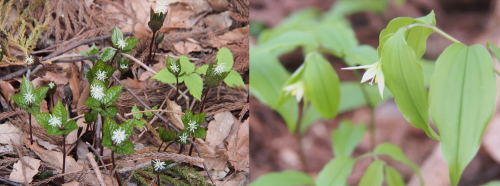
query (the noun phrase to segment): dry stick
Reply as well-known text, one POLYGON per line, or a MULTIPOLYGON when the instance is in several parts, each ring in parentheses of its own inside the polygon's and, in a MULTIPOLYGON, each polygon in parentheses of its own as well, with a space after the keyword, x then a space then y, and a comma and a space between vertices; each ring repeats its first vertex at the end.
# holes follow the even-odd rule
MULTIPOLYGON (((125 85, 124 86, 125 90, 126 90, 140 103, 146 108, 150 110, 153 110, 142 100, 130 89, 125 85)), ((151 112, 155 115, 166 123, 167 123, 168 126, 178 133, 179 133, 179 130, 170 122, 165 118, 159 114, 155 112, 151 112)), ((205 163, 206 162, 203 162, 203 166, 206 172, 212 183, 213 185, 214 183, 214 181, 205 163)), ((202 158, 201 154, 196 144, 194 144, 194 146, 196 150, 199 157, 202 158)), ((119 83, 123 85, 119 79, 115 76, 113 74, 113 78, 119 83)), ((194 143, 194 141, 190 139, 187 139, 192 143, 194 143)))
POLYGON ((75 59, 62 59, 52 62, 53 63, 69 63, 78 62, 91 59, 97 58, 100 56, 97 54, 89 56, 88 56, 75 59))
POLYGON ((95 131, 94 137, 95 141, 95 148, 97 149, 97 153, 101 155, 102 157, 102 150, 100 150, 101 144, 101 139, 100 134, 102 126, 102 119, 100 114, 98 113, 96 125, 94 129, 95 131))
POLYGON ((102 173, 101 173, 99 168, 98 168, 97 164, 94 159, 94 157, 91 152, 87 153, 87 158, 89 161, 94 171, 99 182, 101 186, 106 186, 106 185, 102 177, 102 173))
MULTIPOLYGON (((190 147, 189 154, 190 157, 192 155, 193 147, 193 142, 190 147)), ((195 139, 193 136, 192 140, 194 141, 195 139)))
POLYGON ((105 180, 107 176, 109 171, 107 170, 106 166, 103 165, 105 165, 104 161, 103 161, 101 156, 99 155, 97 150, 91 146, 88 142, 84 143, 95 153, 99 160, 99 161, 103 166, 104 170, 106 170, 106 176, 104 178, 105 180))

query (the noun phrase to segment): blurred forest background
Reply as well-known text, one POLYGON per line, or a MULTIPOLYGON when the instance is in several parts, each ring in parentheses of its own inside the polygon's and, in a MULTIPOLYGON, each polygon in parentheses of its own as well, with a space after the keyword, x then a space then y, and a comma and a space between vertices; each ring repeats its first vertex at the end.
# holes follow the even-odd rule
MULTIPOLYGON (((395 17, 423 17, 433 10, 436 15, 437 27, 441 29, 467 45, 478 44, 485 45, 488 40, 498 46, 500 31, 500 1, 496 0, 408 0, 400 4, 390 1, 383 13, 367 12, 353 14, 348 17, 360 44, 365 44, 377 47, 381 30, 385 28, 388 22, 395 17)), ((250 102, 251 109, 250 136, 251 167, 250 178, 252 182, 263 174, 274 171, 290 170, 303 170, 299 159, 297 140, 289 131, 285 123, 278 114, 252 96, 250 102)), ((441 153, 438 141, 432 140, 421 130, 410 125, 401 114, 392 98, 378 106, 375 112, 376 118, 376 143, 390 142, 402 148, 405 154, 420 167, 427 185, 449 185, 448 170, 446 163, 441 153)), ((368 124, 370 120, 370 109, 365 106, 353 110, 341 113, 333 120, 322 120, 312 125, 305 134, 303 140, 304 149, 308 164, 307 172, 315 177, 325 164, 333 158, 331 139, 331 131, 336 128, 341 120, 348 119, 355 123, 363 123, 368 124)), ((466 169, 459 185, 480 185, 492 180, 500 180, 500 117, 497 100, 497 109, 485 132, 479 152, 466 169)), ((290 14, 298 10, 308 7, 314 7, 326 12, 334 6, 335 0, 294 0, 282 1, 260 0, 251 0, 250 5, 251 38, 250 45, 255 45, 260 31, 264 28, 271 28, 277 25, 290 14)), ((427 41, 427 50, 423 58, 433 61, 452 42, 437 34, 432 34, 427 41)), ((303 63, 302 51, 298 49, 291 53, 279 58, 282 63, 291 73, 303 63)), ((340 81, 357 81, 352 71, 340 71, 346 65, 332 56, 326 56, 339 75, 340 81)), ((408 185, 419 185, 418 179, 408 166, 389 160, 390 164, 400 170, 408 185)), ((371 160, 364 159, 356 163, 352 174, 348 179, 348 184, 357 184, 371 160)), ((355 157, 369 151, 369 134, 366 132, 364 139, 352 155, 355 157)), ((494 65, 498 69, 498 63, 494 65)))

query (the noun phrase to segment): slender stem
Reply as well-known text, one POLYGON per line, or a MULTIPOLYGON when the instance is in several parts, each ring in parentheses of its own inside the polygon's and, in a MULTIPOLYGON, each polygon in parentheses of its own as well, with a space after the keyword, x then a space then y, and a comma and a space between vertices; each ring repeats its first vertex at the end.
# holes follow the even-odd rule
MULTIPOLYGON (((65 171, 66 154, 66 136, 67 135, 63 134, 63 160, 62 173, 64 176, 65 171)), ((65 179, 64 181, 64 177, 63 175, 62 178, 62 183, 64 183, 65 179)))
POLYGON ((303 135, 300 130, 304 113, 305 113, 307 106, 305 102, 302 106, 302 110, 303 111, 299 112, 299 121, 295 129, 295 134, 297 141, 299 149, 299 155, 302 167, 305 172, 308 172, 308 167, 307 160, 305 154, 304 148, 302 143, 303 135))
MULTIPOLYGON (((369 128, 370 132, 370 149, 374 150, 373 149, 375 148, 376 140, 376 136, 375 129, 376 131, 375 120, 375 106, 369 96, 368 92, 363 84, 360 84, 361 89, 365 100, 370 109, 370 124, 369 128)), ((358 70, 354 70, 353 72, 357 79, 360 80, 361 80, 361 78, 358 70)))
POLYGON ((200 113, 203 113, 205 103, 207 99, 209 93, 211 89, 212 88, 208 87, 204 97, 202 103, 200 110, 199 114, 200 113))
POLYGON ((461 43, 460 41, 451 36, 435 26, 430 24, 416 23, 417 24, 412 24, 405 27, 407 29, 408 29, 419 26, 421 27, 425 27, 433 29, 435 32, 441 35, 446 38, 455 43, 461 43))
POLYGON ((153 49, 152 51, 154 40, 155 40, 155 36, 157 32, 153 32, 153 36, 150 44, 150 49, 149 60, 148 60, 151 64, 152 58, 152 53, 153 49))
POLYGON ((160 177, 158 173, 156 174, 157 176, 157 182, 158 186, 162 186, 160 184, 160 177))
POLYGON ((98 113, 95 129, 94 137, 95 139, 95 147, 96 149, 100 149, 99 152, 99 153, 101 156, 103 155, 101 147, 101 139, 100 135, 102 126, 102 118, 100 114, 98 113))
POLYGON ((119 49, 117 49, 111 60, 112 61, 107 62, 109 66, 110 63, 111 65, 117 55, 121 50, 119 49))
POLYGON ((179 150, 178 154, 181 154, 182 153, 184 149, 184 145, 181 145, 179 150))
POLYGON ((170 142, 170 143, 166 145, 163 151, 165 152, 168 147, 175 142, 170 142))
POLYGON ((162 141, 158 149, 158 151, 159 153, 164 142, 162 141))
POLYGON ((176 102, 177 100, 178 102, 179 90, 179 85, 178 76, 176 76, 176 93, 174 97, 176 102))
MULTIPOLYGON (((115 160, 114 151, 111 152, 112 163, 113 169, 111 170, 115 170, 116 168, 115 160)), ((120 178, 117 172, 115 175, 119 186, 122 186, 120 178)))
MULTIPOLYGON (((189 156, 191 156, 193 151, 193 146, 194 148, 193 142, 190 147, 189 154, 189 156)), ((195 139, 193 136, 192 140, 194 141, 195 139)))
POLYGON ((33 145, 33 141, 32 128, 31 117, 31 113, 29 113, 29 118, 30 132, 30 139, 31 145, 33 145))

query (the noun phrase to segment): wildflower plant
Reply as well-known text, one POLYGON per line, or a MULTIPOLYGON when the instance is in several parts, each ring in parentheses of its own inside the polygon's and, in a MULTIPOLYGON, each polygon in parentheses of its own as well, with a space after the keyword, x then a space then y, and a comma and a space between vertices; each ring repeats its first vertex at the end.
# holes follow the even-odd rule
POLYGON ((110 149, 118 154, 134 154, 134 147, 132 143, 128 140, 132 134, 134 125, 133 120, 128 120, 120 125, 117 124, 112 118, 106 117, 104 122, 103 129, 103 138, 102 145, 110 149))
MULTIPOLYGON (((117 100, 123 88, 123 85, 119 85, 113 86, 106 90, 106 85, 102 82, 98 80, 93 80, 90 86, 90 95, 85 102, 84 105, 89 106, 94 111, 101 114, 103 116, 111 117, 115 116, 118 110, 116 107, 112 106, 117 100)), ((89 116, 90 119, 95 117, 89 116)))
POLYGON ((164 151, 174 142, 175 138, 175 131, 167 131, 162 127, 158 127, 158 130, 160 138, 162 141, 161 146, 160 144, 159 150, 159 152, 164 142, 165 143, 170 142, 169 145, 168 143, 164 149, 164 151))
MULTIPOLYGON (((153 47, 153 43, 159 43, 156 39, 158 31, 160 30, 163 25, 168 9, 166 1, 160 0, 158 0, 155 9, 151 8, 150 13, 150 21, 148 22, 148 26, 149 26, 153 33, 153 34, 150 45, 149 62, 151 62, 152 58, 153 47)), ((163 34, 160 39, 163 40, 163 34)))
POLYGON ((201 100, 201 96, 203 88, 203 81, 199 74, 195 73, 195 65, 188 60, 190 59, 183 55, 182 55, 176 60, 168 56, 166 62, 166 67, 159 71, 155 76, 151 77, 164 83, 176 84, 178 90, 178 85, 183 82, 189 90, 189 92, 195 99, 201 100))
POLYGON ((92 84, 94 80, 98 80, 102 82, 107 86, 109 83, 109 79, 113 74, 113 73, 115 70, 115 68, 109 65, 106 65, 104 61, 101 58, 99 61, 94 64, 93 68, 87 73, 87 77, 90 83, 92 84))
MULTIPOLYGON (((145 113, 140 112, 140 110, 135 103, 134 106, 131 110, 132 113, 134 113, 133 116, 134 124, 139 128, 143 128, 143 126, 147 121, 143 119, 144 114, 148 120, 149 119, 154 115, 152 112, 144 112, 145 113)), ((156 104, 153 108, 152 106, 152 110, 156 110, 157 109, 157 105, 156 104)), ((144 109, 144 111, 148 110, 146 109, 144 109)))
MULTIPOLYGON (((86 51, 79 52, 83 55, 82 56, 86 57, 99 54, 99 50, 97 46, 94 44, 89 48, 89 52, 84 52, 86 51)), ((97 62, 97 58, 91 58, 93 59, 88 59, 93 62, 97 62)), ((103 57, 105 56, 100 56, 103 57)))
POLYGON ((117 62, 118 70, 123 73, 129 70, 130 60, 129 58, 123 57, 122 58, 118 58, 117 62))

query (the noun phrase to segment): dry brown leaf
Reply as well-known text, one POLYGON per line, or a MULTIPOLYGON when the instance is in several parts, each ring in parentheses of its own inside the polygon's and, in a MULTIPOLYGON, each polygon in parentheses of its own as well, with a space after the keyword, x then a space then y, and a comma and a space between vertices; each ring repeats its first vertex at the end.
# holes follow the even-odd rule
MULTIPOLYGON (((126 86, 132 89, 141 89, 141 91, 144 87, 144 83, 142 83, 135 79, 128 78, 124 80, 121 80, 122 83, 126 86)), ((143 75, 145 74, 144 72, 143 75)))
POLYGON ((237 132, 234 132, 227 138, 228 142, 228 154, 229 160, 236 170, 244 170, 249 168, 249 140, 250 142, 249 135, 249 120, 247 120, 240 125, 241 126, 234 125, 233 128, 238 128, 237 132))
MULTIPOLYGON (((40 165, 40 160, 35 159, 27 156, 26 155, 23 159, 25 164, 30 165, 28 166, 24 166, 25 174, 28 183, 31 183, 33 179, 33 175, 34 176, 38 173, 38 169, 40 165)), ((24 177, 22 165, 21 160, 17 160, 19 161, 15 163, 13 167, 13 171, 11 173, 9 177, 9 180, 16 182, 23 183, 25 183, 25 177, 24 177)))
POLYGON ((80 77, 78 68, 77 66, 73 66, 73 67, 71 70, 71 75, 69 83, 70 83, 70 88, 73 94, 72 107, 72 108, 76 108, 79 100, 81 90, 80 86, 80 82, 81 82, 79 77, 80 77))
MULTIPOLYGON (((35 142, 31 147, 31 149, 34 153, 40 157, 40 159, 54 167, 59 168, 57 169, 62 169, 63 153, 44 149, 44 148, 40 146, 35 142)), ((74 158, 71 156, 67 156, 66 159, 66 166, 65 170, 68 172, 77 171, 83 170, 83 166, 76 162, 74 158)))
POLYGON ((210 28, 214 28, 218 30, 228 29, 232 24, 233 21, 232 20, 230 17, 230 12, 228 11, 217 14, 213 14, 209 15, 204 18, 204 23, 206 27, 210 28))
MULTIPOLYGON (((148 71, 146 71, 139 76, 138 80, 141 81, 141 82, 146 80, 155 75, 152 72, 148 71)), ((154 64, 151 68, 155 71, 158 72, 167 66, 165 64, 164 62, 154 64)), ((166 61, 166 60, 165 56, 161 55, 156 55, 155 58, 156 60, 161 61, 166 61)))
POLYGON ((247 24, 247 26, 231 30, 232 31, 227 32, 222 35, 218 36, 218 39, 223 40, 227 42, 232 41, 243 39, 244 37, 248 37, 249 31, 249 27, 247 24))
POLYGON ((52 81, 58 86, 62 86, 66 85, 69 81, 69 80, 66 76, 65 77, 66 73, 55 73, 48 71, 47 72, 43 77, 42 80, 47 81, 45 82, 52 81))
POLYGON ((197 43, 192 42, 192 41, 187 40, 185 41, 178 41, 174 43, 173 44, 174 48, 180 53, 184 55, 188 55, 190 53, 194 51, 200 51, 202 50, 201 46, 197 43))
POLYGON ((40 139, 34 136, 34 137, 38 144, 44 147, 45 149, 50 150, 58 150, 58 146, 50 143, 46 141, 40 139))
POLYGON ((5 124, 0 125, 0 144, 10 144, 11 142, 11 141, 15 143, 19 143, 21 138, 21 131, 15 126, 9 123, 5 123, 5 124))
MULTIPOLYGON (((79 109, 85 106, 84 105, 84 104, 86 100, 89 96, 90 92, 90 84, 86 83, 86 85, 81 94, 79 99, 78 100, 77 109, 79 109)), ((82 110, 80 110, 77 112, 79 115, 84 114, 84 111, 82 110)))
POLYGON ((214 116, 214 120, 213 120, 209 123, 206 137, 206 141, 210 147, 215 147, 222 143, 226 138, 229 134, 231 130, 231 128, 235 122, 235 119, 233 115, 229 112, 222 112, 224 113, 219 113, 214 116))
POLYGON ((174 126, 180 130, 184 129, 184 124, 182 123, 181 116, 178 114, 176 113, 182 113, 182 109, 181 106, 177 105, 175 102, 168 99, 167 100, 167 110, 172 112, 166 112, 167 118, 174 126))
POLYGON ((0 81, 0 92, 7 100, 5 101, 9 102, 10 101, 10 97, 15 94, 15 90, 13 86, 8 82, 2 81, 0 81))
POLYGON ((62 185, 64 186, 77 186, 82 185, 80 183, 76 181, 71 181, 73 182, 69 182, 62 185))

